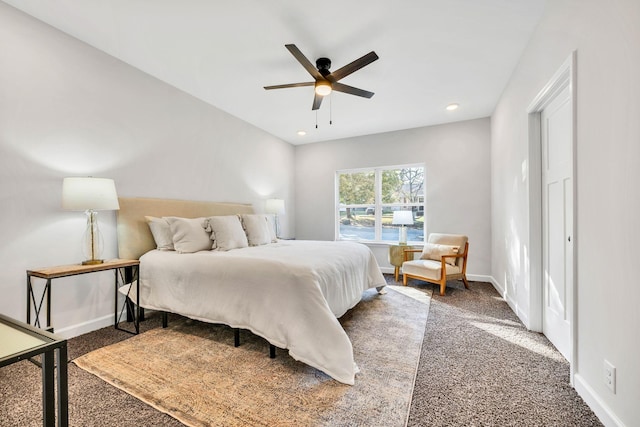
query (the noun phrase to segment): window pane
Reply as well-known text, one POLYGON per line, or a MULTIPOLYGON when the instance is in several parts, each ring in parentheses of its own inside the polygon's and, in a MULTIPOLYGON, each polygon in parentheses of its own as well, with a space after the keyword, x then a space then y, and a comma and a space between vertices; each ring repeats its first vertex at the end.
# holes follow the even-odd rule
MULTIPOLYGON (((399 233, 397 225, 392 225, 393 215, 395 208, 384 206, 382 208, 382 237, 381 235, 383 241, 398 241, 399 233)), ((383 182, 384 180, 384 171, 383 173, 383 182)))
POLYGON ((339 230, 340 234, 339 238, 345 240, 375 240, 375 206, 367 207, 340 207, 340 221, 339 230))
POLYGON ((399 233, 400 225, 392 225, 393 211, 398 210, 410 210, 413 214, 413 225, 404 225, 407 229, 407 242, 419 242, 424 241, 424 213, 423 206, 415 206, 409 207, 405 206, 399 207, 391 207, 387 206, 382 208, 382 241, 399 241, 399 233))
MULTIPOLYGON (((424 242, 424 237, 423 226, 421 222, 419 225, 415 224, 411 226, 407 226, 407 242, 424 242)), ((399 242, 399 230, 400 226, 393 225, 395 226, 383 226, 382 233, 382 241, 390 241, 399 242)))
POLYGON ((340 204, 343 205, 370 204, 375 204, 375 175, 372 170, 371 172, 344 173, 340 174, 339 190, 340 204))
POLYGON ((338 239, 348 240, 397 242, 399 237, 399 226, 392 224, 393 212, 399 210, 413 211, 414 224, 406 226, 407 230, 407 241, 412 242, 420 242, 424 240, 424 167, 401 166, 394 169, 384 168, 378 168, 369 170, 347 171, 338 171, 336 175, 338 182, 338 239))
MULTIPOLYGON (((407 233, 407 241, 415 241, 424 242, 424 223, 425 219, 424 212, 424 205, 420 206, 416 206, 410 207, 413 213, 414 223, 413 225, 408 226, 407 233)), ((423 199, 421 196, 421 202, 423 199)))
POLYGON ((424 176, 423 168, 401 168, 403 169, 388 170, 382 171, 382 203, 422 203, 424 200, 423 194, 424 176))

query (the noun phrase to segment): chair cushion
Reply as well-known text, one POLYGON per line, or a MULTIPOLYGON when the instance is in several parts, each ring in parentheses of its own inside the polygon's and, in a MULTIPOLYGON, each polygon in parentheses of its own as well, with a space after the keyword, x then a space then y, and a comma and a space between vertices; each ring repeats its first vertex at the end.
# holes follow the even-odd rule
MULTIPOLYGON (((418 259, 420 260, 407 261, 403 263, 402 270, 403 274, 406 274, 423 277, 433 280, 441 280, 441 267, 442 265, 440 261, 418 259)), ((446 274, 449 275, 457 274, 461 273, 461 267, 445 264, 446 274)))
MULTIPOLYGON (((460 246, 430 243, 425 243, 423 249, 420 259, 424 260, 428 260, 441 261, 442 255, 457 255, 460 251, 460 246)), ((458 258, 445 258, 445 263, 452 265, 456 265, 458 258)))
POLYGON ((465 235, 449 234, 435 233, 431 233, 428 238, 428 242, 431 243, 450 245, 463 247, 466 243, 468 241, 468 237, 465 235))
MULTIPOLYGON (((468 237, 465 235, 451 234, 435 233, 431 233, 428 238, 428 243, 444 245, 456 246, 460 248, 460 252, 464 251, 465 246, 468 241, 468 237)), ((462 267, 463 262, 463 258, 453 258, 450 260, 456 260, 455 265, 462 267)), ((449 262, 449 259, 446 260, 449 262)))

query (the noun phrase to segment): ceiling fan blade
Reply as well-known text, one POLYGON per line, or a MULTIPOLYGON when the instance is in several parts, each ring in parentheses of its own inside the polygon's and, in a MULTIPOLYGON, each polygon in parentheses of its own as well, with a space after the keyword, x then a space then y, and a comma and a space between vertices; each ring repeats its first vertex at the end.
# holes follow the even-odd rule
POLYGON ((332 89, 335 91, 341 92, 349 94, 367 98, 371 98, 375 93, 357 88, 337 82, 332 84, 332 89))
POLYGON ((301 82, 303 83, 299 83, 285 84, 279 85, 265 86, 264 89, 268 90, 275 89, 290 88, 294 87, 313 86, 315 85, 315 82, 301 82))
POLYGON ((323 96, 319 95, 316 93, 314 93, 314 99, 313 103, 312 110, 318 110, 320 107, 321 103, 323 99, 323 96))
POLYGON ((331 73, 325 77, 332 82, 336 82, 369 64, 373 62, 379 58, 377 54, 373 51, 331 73))
POLYGON ((316 68, 302 53, 296 46, 295 44, 287 44, 285 46, 298 61, 312 76, 316 79, 322 78, 322 76, 316 68))

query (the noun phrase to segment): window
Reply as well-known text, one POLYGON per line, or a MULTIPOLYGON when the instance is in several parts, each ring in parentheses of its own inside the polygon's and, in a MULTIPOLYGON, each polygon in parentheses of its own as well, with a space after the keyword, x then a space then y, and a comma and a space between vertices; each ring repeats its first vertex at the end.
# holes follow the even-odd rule
POLYGON ((337 196, 336 209, 336 227, 338 240, 379 241, 397 242, 399 237, 398 226, 392 224, 393 212, 397 210, 409 210, 413 212, 413 225, 407 225, 408 242, 424 242, 425 183, 423 166, 419 165, 400 166, 340 171, 336 173, 337 196))

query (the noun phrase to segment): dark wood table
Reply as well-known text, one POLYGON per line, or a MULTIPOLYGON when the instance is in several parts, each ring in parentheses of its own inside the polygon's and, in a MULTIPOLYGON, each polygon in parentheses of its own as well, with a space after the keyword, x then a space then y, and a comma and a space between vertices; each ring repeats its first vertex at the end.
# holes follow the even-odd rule
POLYGON ((139 322, 142 317, 138 300, 139 290, 139 260, 113 259, 100 264, 83 265, 79 264, 49 267, 30 270, 27 271, 27 309, 26 318, 28 324, 32 324, 32 306, 33 304, 34 320, 33 325, 41 328, 40 315, 44 304, 46 307, 46 328, 51 330, 51 291, 53 279, 111 270, 115 272, 115 294, 114 317, 114 328, 124 331, 137 334, 139 330, 139 322), (124 330, 119 326, 122 312, 118 316, 118 289, 130 282, 132 284, 127 289, 126 297, 135 296, 135 305, 138 311, 133 316, 135 331, 124 330), (42 293, 37 298, 33 283, 33 278, 38 278, 46 280, 42 293), (135 288, 132 286, 135 280, 135 288))

